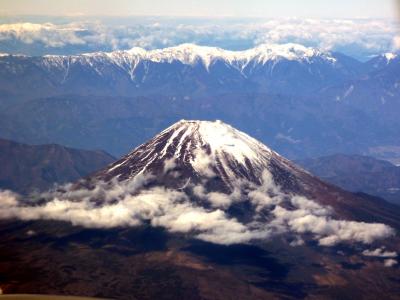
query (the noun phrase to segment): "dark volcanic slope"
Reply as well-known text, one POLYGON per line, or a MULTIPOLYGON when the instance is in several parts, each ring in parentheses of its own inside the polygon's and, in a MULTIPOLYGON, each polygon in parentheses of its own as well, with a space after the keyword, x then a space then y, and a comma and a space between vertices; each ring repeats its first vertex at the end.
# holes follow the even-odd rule
POLYGON ((73 149, 54 144, 48 145, 30 145, 22 144, 7 140, 0 139, 0 188, 9 189, 20 192, 25 193, 35 189, 42 190, 50 187, 55 183, 62 183, 74 181, 95 171, 105 166, 115 160, 112 156, 102 151, 90 151, 73 149))
POLYGON ((91 230, 63 223, 39 221, 9 224, 0 223, 1 287, 5 293, 31 293, 91 296, 125 300, 146 300, 205 299, 216 300, 237 299, 254 300, 285 299, 399 299, 399 268, 382 268, 383 259, 363 258, 347 247, 323 248, 313 245, 290 247, 284 239, 277 239, 254 246, 250 245, 223 246, 167 235, 163 230, 148 228, 124 228, 113 230, 91 230))
POLYGON ((378 160, 374 158, 365 156, 337 154, 335 155, 311 159, 297 161, 299 164, 312 173, 326 181, 353 192, 362 192, 381 197, 394 203, 400 204, 400 168, 386 161, 378 160))

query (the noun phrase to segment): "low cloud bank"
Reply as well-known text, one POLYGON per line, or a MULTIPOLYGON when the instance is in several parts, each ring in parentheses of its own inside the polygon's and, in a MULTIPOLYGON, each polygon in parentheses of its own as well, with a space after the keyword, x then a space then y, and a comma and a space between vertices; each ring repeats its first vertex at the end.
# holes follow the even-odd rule
MULTIPOLYGON (((185 192, 158 187, 142 191, 135 195, 137 185, 124 183, 109 185, 103 183, 92 191, 84 189, 65 193, 58 193, 44 205, 23 205, 15 194, 9 191, 0 191, 0 219, 16 218, 23 220, 36 220, 40 219, 66 221, 76 225, 92 228, 109 228, 125 226, 139 226, 145 221, 150 221, 150 225, 165 227, 169 232, 193 233, 195 237, 207 241, 223 244, 242 243, 255 239, 268 237, 268 231, 246 225, 239 222, 234 218, 229 217, 225 212, 219 209, 211 210, 192 204, 185 192), (97 197, 104 193, 106 201, 100 205, 96 202, 97 197), (104 190, 106 186, 110 188, 109 193, 104 190)), ((146 178, 140 177, 136 181, 145 182, 146 178)), ((44 195, 48 198, 51 194, 44 195)))
POLYGON ((342 242, 360 242, 365 244, 369 244, 381 238, 388 237, 394 234, 393 229, 386 225, 377 223, 369 223, 350 221, 338 220, 332 219, 327 209, 303 197, 294 196, 291 203, 297 208, 294 210, 290 210, 277 206, 273 211, 275 218, 274 222, 276 222, 280 225, 285 226, 291 231, 301 234, 306 233, 312 233, 318 241, 321 246, 333 246, 342 242))
MULTIPOLYGON (((152 226, 158 226, 175 233, 189 233, 199 239, 220 244, 248 243, 254 240, 267 239, 280 234, 289 234, 293 239, 291 246, 298 246, 304 243, 301 237, 304 233, 310 235, 322 246, 331 246, 341 243, 358 243, 369 244, 377 240, 389 237, 395 234, 392 228, 384 224, 337 220, 332 218, 332 210, 304 197, 285 194, 279 188, 268 171, 264 171, 262 178, 262 185, 258 186, 251 185, 245 195, 239 183, 231 194, 205 191, 204 186, 188 184, 186 188, 175 190, 159 186, 145 189, 142 187, 154 176, 139 174, 134 178, 124 182, 112 181, 108 183, 100 182, 92 189, 83 188, 76 190, 67 185, 62 192, 48 192, 41 195, 45 200, 44 205, 25 201, 11 191, 0 191, 0 219, 16 218, 23 220, 36 220, 41 219, 66 221, 76 225, 92 228, 108 228, 128 226, 138 226, 148 221, 152 226), (229 208, 244 201, 249 201, 252 208, 252 220, 244 223, 228 213, 229 208), (193 201, 188 195, 187 191, 196 196, 199 201, 193 201)), ((364 255, 392 258, 397 253, 385 251, 379 248, 373 251, 364 251, 364 255)), ((170 170, 175 164, 169 160, 163 170, 170 170)))
POLYGON ((68 22, 59 24, 49 22, 37 23, 28 22, 0 24, 0 41, 4 46, 0 51, 13 51, 18 53, 23 49, 28 54, 47 54, 55 52, 61 54, 73 54, 91 51, 105 51, 129 49, 133 47, 142 47, 148 49, 153 49, 174 46, 184 43, 194 43, 202 45, 213 46, 234 50, 251 48, 264 43, 296 43, 320 48, 326 50, 339 51, 365 60, 371 55, 397 50, 399 46, 397 24, 389 20, 363 19, 299 19, 239 20, 219 20, 210 24, 209 20, 173 20, 166 18, 158 18, 156 23, 153 19, 137 18, 126 24, 114 24, 101 19, 96 21, 84 22, 72 19, 68 22), (21 47, 20 43, 32 47, 21 47), (30 49, 36 53, 29 53, 30 49))

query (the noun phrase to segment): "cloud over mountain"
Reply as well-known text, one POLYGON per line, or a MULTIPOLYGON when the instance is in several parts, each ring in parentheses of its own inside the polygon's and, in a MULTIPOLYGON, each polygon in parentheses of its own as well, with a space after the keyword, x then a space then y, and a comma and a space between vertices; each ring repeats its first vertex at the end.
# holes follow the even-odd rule
POLYGON ((83 21, 79 19, 72 19, 61 24, 54 22, 32 23, 34 22, 8 23, 0 25, 0 51, 5 52, 29 54, 46 54, 50 53, 67 54, 104 50, 129 49, 133 47, 140 47, 151 49, 173 46, 183 43, 194 43, 202 45, 216 46, 233 50, 249 48, 265 43, 298 43, 327 50, 339 51, 364 59, 371 55, 397 49, 396 27, 393 21, 369 19, 281 19, 259 20, 246 19, 220 20, 199 20, 181 19, 173 20, 166 18, 135 18, 132 22, 118 23, 109 20, 83 21))
MULTIPOLYGON (((109 183, 99 182, 94 189, 73 189, 68 185, 61 188, 62 192, 58 191, 45 193, 39 196, 47 201, 42 205, 22 201, 19 196, 9 191, 0 191, 0 219, 16 218, 23 220, 36 220, 41 219, 65 221, 88 228, 108 228, 130 226, 138 226, 148 221, 152 226, 162 227, 171 232, 188 233, 199 239, 219 244, 247 243, 254 240, 265 239, 286 233, 299 239, 302 234, 312 234, 321 246, 333 246, 342 242, 352 243, 356 242, 367 244, 394 235, 394 229, 384 224, 337 220, 331 217, 331 208, 322 206, 311 200, 301 196, 295 196, 283 193, 271 178, 269 172, 264 170, 262 186, 251 188, 249 195, 241 194, 239 185, 233 194, 212 192, 207 193, 198 186, 190 186, 194 193, 201 196, 204 203, 210 203, 211 207, 193 202, 185 191, 156 186, 150 189, 142 189, 143 185, 152 178, 152 174, 138 175, 131 180, 122 182, 114 181, 109 183), (243 199, 249 199, 252 208, 255 212, 251 222, 242 222, 228 213, 228 209, 234 202, 247 201, 243 199), (266 214, 270 215, 268 222, 261 217, 266 214)), ((383 255, 388 252, 365 252, 364 255, 383 255)))

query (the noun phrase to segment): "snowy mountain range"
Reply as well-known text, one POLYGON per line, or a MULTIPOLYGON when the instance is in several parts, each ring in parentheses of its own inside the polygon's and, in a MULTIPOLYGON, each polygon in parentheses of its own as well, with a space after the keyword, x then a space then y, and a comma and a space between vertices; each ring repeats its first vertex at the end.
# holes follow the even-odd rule
POLYGON ((0 90, 19 93, 9 87, 15 86, 14 80, 19 77, 19 84, 24 83, 32 93, 53 95, 62 93, 109 94, 129 96, 146 94, 158 92, 185 96, 203 95, 208 89, 216 89, 221 92, 245 89, 249 91, 264 91, 292 93, 310 91, 353 77, 362 69, 362 64, 350 58, 295 44, 273 45, 264 45, 244 51, 231 51, 210 47, 183 44, 175 47, 149 51, 139 48, 134 48, 128 51, 100 52, 71 56, 45 56, 41 57, 5 56, 0 57, 0 64, 2 68, 0 75, 0 90), (42 90, 33 84, 40 79, 42 90), (286 85, 292 80, 291 89, 286 85), (299 82, 293 82, 293 74, 299 82), (29 74, 29 79, 25 77, 29 74))
MULTIPOLYGON (((179 62, 185 65, 193 65, 200 63, 208 70, 217 61, 221 61, 239 70, 243 71, 252 62, 263 65, 270 61, 275 61, 282 59, 300 61, 308 61, 316 57, 318 57, 335 64, 336 60, 329 52, 325 53, 317 49, 307 47, 297 44, 267 44, 259 46, 255 48, 243 51, 232 51, 214 47, 200 46, 193 44, 183 44, 175 47, 153 50, 148 51, 142 48, 134 48, 124 51, 87 53, 82 55, 68 57, 69 56, 58 56, 50 55, 44 56, 49 65, 57 64, 64 67, 67 61, 73 62, 86 60, 88 64, 92 64, 95 68, 95 62, 107 62, 117 65, 122 69, 133 74, 140 61, 149 61, 157 63, 168 63, 179 62)), ((100 74, 102 70, 97 70, 100 74)))
MULTIPOLYGON (((136 47, 128 51, 100 52, 69 56, 50 56, 36 57, 5 55, 0 57, 0 137, 27 143, 57 143, 85 149, 99 148, 116 155, 124 154, 170 124, 181 119, 220 119, 248 132, 292 159, 343 152, 365 154, 374 153, 375 149, 398 149, 400 123, 397 114, 400 108, 400 59, 396 54, 387 53, 363 63, 340 53, 331 53, 295 44, 275 45, 264 45, 244 51, 229 51, 217 48, 184 44, 176 47, 147 51, 136 47)), ((393 160, 400 158, 400 150, 390 151, 393 160)))

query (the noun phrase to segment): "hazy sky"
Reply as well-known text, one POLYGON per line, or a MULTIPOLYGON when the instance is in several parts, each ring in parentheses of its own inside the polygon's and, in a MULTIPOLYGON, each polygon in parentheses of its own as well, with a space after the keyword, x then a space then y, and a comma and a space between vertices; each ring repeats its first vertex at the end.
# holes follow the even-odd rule
POLYGON ((152 15, 175 16, 210 16, 261 17, 302 17, 325 18, 366 18, 370 17, 387 18, 392 18, 396 16, 396 0, 278 0, 178 0, 0 0, 0 14, 5 15, 27 14, 36 15, 152 15))

